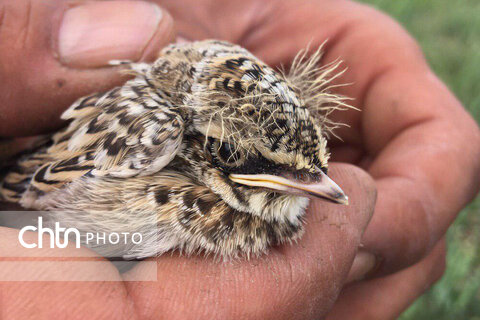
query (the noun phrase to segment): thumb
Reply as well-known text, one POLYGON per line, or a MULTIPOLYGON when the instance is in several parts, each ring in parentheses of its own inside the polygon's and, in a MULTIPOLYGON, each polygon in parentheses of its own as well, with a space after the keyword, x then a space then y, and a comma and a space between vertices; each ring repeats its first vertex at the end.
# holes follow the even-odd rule
POLYGON ((109 61, 115 59, 138 61, 154 59, 161 47, 172 41, 174 37, 173 21, 166 11, 151 3, 140 1, 67 2, 60 0, 35 1, 23 0, 11 1, 0 0, 0 77, 3 81, 0 85, 0 136, 4 137, 34 135, 58 128, 61 124, 59 117, 62 111, 77 98, 93 92, 103 91, 124 81, 117 69, 108 65, 109 61))

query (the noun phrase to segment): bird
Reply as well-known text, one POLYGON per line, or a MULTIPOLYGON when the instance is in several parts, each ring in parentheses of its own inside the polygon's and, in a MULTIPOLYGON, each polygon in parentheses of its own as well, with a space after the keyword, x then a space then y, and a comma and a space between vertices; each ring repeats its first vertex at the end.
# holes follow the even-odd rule
POLYGON ((142 232, 142 244, 130 242, 119 247, 103 248, 104 252, 130 259, 141 259, 176 250, 186 254, 202 253, 224 258, 257 256, 268 252, 268 248, 298 241, 304 232, 305 212, 311 198, 318 198, 341 204, 348 204, 348 198, 342 190, 328 175, 329 152, 326 143, 336 124, 327 118, 331 112, 348 106, 346 98, 332 92, 332 81, 341 73, 336 73, 340 61, 321 66, 322 47, 311 54, 306 48, 296 56, 288 70, 270 67, 242 46, 219 40, 204 40, 172 44, 164 48, 153 63, 111 61, 131 77, 123 85, 78 99, 60 117, 70 123, 64 128, 44 138, 35 148, 18 157, 1 182, 0 196, 4 201, 16 203, 25 208, 51 212, 55 220, 83 231, 116 231, 142 232))

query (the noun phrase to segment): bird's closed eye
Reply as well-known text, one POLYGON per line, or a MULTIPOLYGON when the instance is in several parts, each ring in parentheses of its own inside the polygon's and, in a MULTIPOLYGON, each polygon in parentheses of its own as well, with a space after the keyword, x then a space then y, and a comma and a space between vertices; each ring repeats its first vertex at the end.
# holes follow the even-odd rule
POLYGON ((217 140, 213 144, 213 148, 214 154, 221 165, 228 166, 228 167, 233 166, 238 166, 242 164, 245 160, 242 151, 236 146, 230 143, 226 142, 221 142, 217 140))

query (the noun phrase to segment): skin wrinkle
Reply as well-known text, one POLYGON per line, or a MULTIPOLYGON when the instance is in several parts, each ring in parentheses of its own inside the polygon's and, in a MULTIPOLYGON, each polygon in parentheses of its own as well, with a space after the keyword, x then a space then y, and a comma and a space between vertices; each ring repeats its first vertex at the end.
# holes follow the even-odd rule
MULTIPOLYGON (((265 270, 265 276, 257 269, 261 267, 254 262, 254 266, 251 268, 243 269, 242 274, 235 274, 235 283, 232 298, 235 302, 235 311, 239 318, 243 314, 242 318, 247 319, 249 316, 258 318, 265 317, 258 314, 260 305, 257 301, 253 307, 245 312, 245 307, 241 308, 246 304, 249 306, 248 299, 244 299, 244 303, 242 304, 236 301, 239 296, 242 297, 255 290, 256 286, 260 287, 260 296, 268 296, 268 291, 264 289, 269 287, 270 284, 275 283, 275 285, 278 289, 279 295, 275 298, 279 301, 288 301, 288 295, 284 294, 292 292, 287 288, 291 288, 292 281, 283 281, 279 284, 278 279, 287 279, 290 277, 284 273, 287 272, 291 277, 292 275, 288 269, 281 267, 279 260, 275 260, 271 261, 265 261, 265 267, 269 270, 265 270), (245 279, 250 279, 249 283, 251 287, 247 286, 246 290, 242 290, 245 279)), ((273 314, 277 308, 273 304, 261 312, 265 314, 268 313, 273 314)), ((288 310, 287 306, 284 307, 288 310)))
MULTIPOLYGON (((251 33, 247 34, 241 39, 245 46, 253 51, 254 51, 260 48, 254 45, 256 41, 254 39, 263 33, 270 31, 268 29, 274 21, 274 17, 281 16, 283 13, 284 8, 283 7, 283 3, 276 1, 272 6, 270 16, 267 16, 267 19, 261 24, 259 28, 251 28, 251 33)), ((268 56, 258 55, 264 58, 269 58, 268 56)), ((270 4, 274 2, 269 1, 270 4)))
POLYGON ((24 31, 25 29, 25 33, 24 36, 22 40, 22 48, 25 48, 29 40, 29 36, 30 36, 32 32, 31 27, 32 29, 32 20, 33 20, 32 16, 33 12, 32 7, 32 2, 30 1, 28 2, 27 13, 27 19, 23 28, 24 31))
POLYGON ((25 48, 28 38, 28 36, 30 29, 29 27, 31 22, 31 11, 32 3, 31 1, 27 1, 25 11, 26 9, 26 14, 22 15, 24 18, 23 25, 20 27, 18 37, 15 44, 18 49, 22 50, 25 48))
MULTIPOLYGON (((152 49, 155 48, 158 52, 160 49, 157 42, 160 42, 166 44, 169 42, 164 42, 161 40, 159 41, 158 39, 175 39, 175 33, 173 19, 169 13, 163 10, 162 11, 162 16, 159 22, 156 30, 150 39, 144 46, 140 52, 140 56, 139 61, 148 61, 150 56, 152 56, 152 49), (166 37, 165 34, 169 34, 166 37), (164 29, 167 28, 167 30, 164 29)), ((156 52, 154 56, 158 55, 156 52)))
MULTIPOLYGON (((435 218, 437 213, 433 209, 432 201, 426 201, 426 197, 421 198, 413 198, 409 199, 408 208, 403 208, 407 212, 416 211, 415 220, 412 227, 412 220, 399 221, 403 223, 395 227, 399 230, 392 234, 396 237, 394 242, 396 248, 395 255, 406 256, 413 260, 420 260, 425 254, 429 252, 437 240, 435 236, 432 232, 436 228, 435 218), (409 233, 398 231, 403 230, 409 226, 409 233), (410 240, 415 238, 415 241, 410 240)), ((380 190, 382 184, 394 184, 399 185, 408 190, 419 189, 419 182, 405 176, 398 176, 392 175, 376 180, 380 190), (412 185, 409 189, 405 185, 400 183, 402 180, 412 185)), ((392 241, 389 241, 379 246, 384 252, 388 250, 391 245, 392 241)), ((428 188, 425 188, 426 191, 420 194, 424 195, 432 192, 427 192, 428 188)), ((382 243, 380 238, 377 243, 382 243)), ((393 236, 390 232, 389 236, 393 236)))
MULTIPOLYGON (((131 309, 132 311, 130 315, 132 318, 130 319, 135 320, 140 319, 139 316, 140 313, 134 301, 131 296, 131 294, 127 287, 125 286, 124 285, 122 289, 125 291, 125 300, 128 305, 131 309)), ((127 319, 128 313, 127 315, 127 311, 125 311, 123 315, 127 319)))
POLYGON ((5 19, 6 11, 6 6, 4 5, 0 5, 0 31, 2 27, 5 19))
MULTIPOLYGON (((331 61, 330 60, 332 59, 324 59, 329 57, 326 55, 333 50, 332 49, 336 47, 336 45, 348 36, 348 34, 352 33, 356 27, 358 20, 351 19, 344 22, 344 24, 337 29, 339 30, 335 32, 333 36, 329 37, 324 46, 325 53, 326 53, 324 58, 323 59, 331 61)), ((332 58, 335 59, 337 58, 332 58)))

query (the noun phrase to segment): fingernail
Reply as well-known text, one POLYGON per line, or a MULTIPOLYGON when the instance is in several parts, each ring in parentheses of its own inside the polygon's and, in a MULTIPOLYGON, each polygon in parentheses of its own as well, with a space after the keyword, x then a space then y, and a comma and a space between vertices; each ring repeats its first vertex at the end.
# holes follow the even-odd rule
POLYGON ((347 278, 346 283, 354 282, 359 281, 364 279, 372 272, 378 268, 378 260, 376 255, 363 249, 359 249, 355 257, 351 268, 347 278))
POLYGON ((156 4, 140 1, 102 1, 100 2, 87 2, 68 9, 64 14, 59 30, 57 49, 60 61, 64 64, 73 67, 95 67, 106 66, 110 60, 127 60, 138 61, 155 35, 164 15, 162 11, 156 4))

